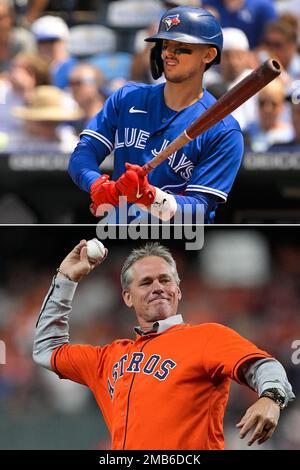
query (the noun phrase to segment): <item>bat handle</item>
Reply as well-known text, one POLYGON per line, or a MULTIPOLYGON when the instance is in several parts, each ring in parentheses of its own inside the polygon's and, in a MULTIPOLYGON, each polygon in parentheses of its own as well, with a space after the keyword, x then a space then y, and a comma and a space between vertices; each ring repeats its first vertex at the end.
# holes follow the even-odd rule
POLYGON ((150 163, 145 163, 147 164, 144 164, 142 168, 138 172, 138 176, 143 177, 147 175, 153 168, 153 167, 148 164, 150 163))

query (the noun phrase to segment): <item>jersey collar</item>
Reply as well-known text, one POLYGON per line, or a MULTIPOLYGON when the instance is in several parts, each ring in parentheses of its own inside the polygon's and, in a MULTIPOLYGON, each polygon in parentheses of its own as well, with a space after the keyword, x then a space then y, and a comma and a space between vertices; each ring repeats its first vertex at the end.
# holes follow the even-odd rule
POLYGON ((139 335, 142 336, 147 335, 153 333, 161 333, 174 326, 179 324, 183 324, 184 322, 181 314, 176 314, 174 315, 169 317, 165 319, 157 321, 153 324, 151 330, 144 331, 138 326, 134 327, 134 331, 139 335))

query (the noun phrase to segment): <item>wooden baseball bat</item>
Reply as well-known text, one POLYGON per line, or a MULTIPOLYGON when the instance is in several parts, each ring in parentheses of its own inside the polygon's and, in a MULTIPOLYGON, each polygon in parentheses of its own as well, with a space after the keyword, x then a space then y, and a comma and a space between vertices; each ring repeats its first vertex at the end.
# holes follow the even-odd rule
POLYGON ((210 128, 236 109, 263 88, 281 73, 281 66, 279 62, 273 59, 269 59, 242 80, 220 98, 162 151, 155 157, 144 165, 140 173, 142 176, 146 175, 157 166, 176 151, 180 149, 187 143, 210 128))

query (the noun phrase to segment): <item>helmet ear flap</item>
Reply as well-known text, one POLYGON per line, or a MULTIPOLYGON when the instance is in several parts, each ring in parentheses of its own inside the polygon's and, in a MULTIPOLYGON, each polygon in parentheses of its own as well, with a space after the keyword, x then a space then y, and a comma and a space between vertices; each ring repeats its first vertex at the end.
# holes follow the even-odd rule
POLYGON ((158 80, 156 79, 160 78, 163 72, 163 62, 161 57, 162 47, 161 41, 158 41, 152 49, 151 48, 150 55, 150 66, 151 72, 153 79, 158 80))

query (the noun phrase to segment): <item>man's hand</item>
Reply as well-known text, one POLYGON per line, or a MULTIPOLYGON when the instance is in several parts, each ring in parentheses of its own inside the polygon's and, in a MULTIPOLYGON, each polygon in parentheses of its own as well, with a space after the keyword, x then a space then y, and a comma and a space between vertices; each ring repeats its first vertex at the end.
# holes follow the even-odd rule
POLYGON ((90 190, 90 195, 92 202, 90 206, 90 209, 93 215, 98 216, 102 215, 102 210, 98 211, 99 206, 109 204, 113 206, 118 206, 119 202, 119 193, 116 187, 116 183, 113 181, 109 181, 109 175, 103 174, 97 179, 92 183, 90 190))
POLYGON ((147 176, 140 176, 139 173, 143 168, 138 165, 134 165, 127 163, 125 165, 127 171, 118 179, 116 183, 116 187, 120 194, 127 197, 127 201, 131 203, 136 203, 141 204, 147 207, 151 205, 155 199, 156 192, 155 187, 149 184, 147 176))
MULTIPOLYGON (((83 277, 87 276, 95 267, 102 263, 107 256, 108 252, 106 248, 106 255, 101 259, 96 261, 92 261, 88 258, 87 253, 87 240, 81 240, 79 244, 70 252, 62 262, 59 269, 65 274, 73 281, 76 282, 80 281, 83 277)), ((64 275, 58 272, 58 277, 64 277, 64 275)))
POLYGON ((280 414, 280 408, 274 401, 266 397, 262 397, 255 402, 246 412, 244 416, 236 426, 237 428, 241 428, 240 433, 240 437, 242 440, 253 427, 254 430, 248 444, 250 447, 256 440, 260 445, 272 436, 277 426, 280 414))

